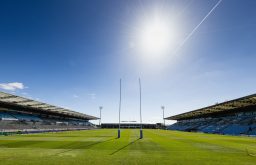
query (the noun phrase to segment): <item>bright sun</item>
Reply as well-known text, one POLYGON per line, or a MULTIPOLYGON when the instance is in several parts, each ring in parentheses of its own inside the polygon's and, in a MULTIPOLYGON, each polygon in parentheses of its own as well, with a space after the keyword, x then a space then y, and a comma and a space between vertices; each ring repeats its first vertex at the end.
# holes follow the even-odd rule
POLYGON ((158 57, 162 55, 167 53, 169 51, 172 44, 172 40, 174 36, 174 33, 172 32, 170 24, 166 21, 157 17, 144 23, 139 29, 138 36, 137 34, 138 49, 139 47, 141 53, 145 54, 148 56, 154 57, 158 57))

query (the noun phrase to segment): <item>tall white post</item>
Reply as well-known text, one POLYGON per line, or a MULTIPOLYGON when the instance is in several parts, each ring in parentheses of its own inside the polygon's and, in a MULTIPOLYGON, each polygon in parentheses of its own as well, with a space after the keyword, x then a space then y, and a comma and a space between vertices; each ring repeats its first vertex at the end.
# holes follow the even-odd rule
POLYGON ((118 138, 120 138, 121 137, 120 132, 120 119, 121 105, 121 93, 122 95, 121 90, 121 78, 120 81, 120 94, 119 107, 119 123, 118 134, 118 138))
POLYGON ((139 77, 139 85, 140 99, 140 139, 144 138, 143 137, 142 123, 142 117, 141 108, 142 110, 141 105, 141 81, 139 77))
POLYGON ((164 114, 165 106, 161 106, 161 107, 163 111, 163 128, 165 128, 165 119, 164 114))
POLYGON ((99 107, 100 113, 99 126, 100 128, 101 126, 101 112, 103 107, 101 106, 99 107))

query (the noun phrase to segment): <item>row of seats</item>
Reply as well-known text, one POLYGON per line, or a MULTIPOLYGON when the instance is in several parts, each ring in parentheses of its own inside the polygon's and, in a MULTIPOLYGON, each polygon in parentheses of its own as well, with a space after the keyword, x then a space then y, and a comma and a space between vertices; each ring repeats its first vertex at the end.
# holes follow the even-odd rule
POLYGON ((49 125, 53 125, 53 127, 57 125, 60 126, 60 125, 65 126, 92 126, 92 124, 87 121, 82 120, 68 119, 57 119, 46 117, 41 117, 34 115, 30 114, 18 113, 11 111, 13 112, 6 112, 0 111, 0 121, 14 121, 13 124, 16 121, 19 121, 17 125, 16 123, 16 126, 10 125, 11 128, 16 127, 20 127, 21 124, 26 123, 33 123, 33 125, 35 125, 39 124, 40 126, 49 125))
POLYGON ((250 116, 238 116, 240 117, 234 116, 221 117, 209 118, 202 118, 191 120, 186 120, 178 121, 178 122, 174 124, 169 126, 167 129, 172 130, 200 132, 211 133, 221 134, 238 135, 242 134, 249 135, 256 135, 256 116, 252 115, 250 116))
POLYGON ((0 120, 10 120, 17 121, 15 120, 31 121, 43 121, 40 118, 34 115, 26 114, 24 114, 12 112, 6 113, 8 112, 0 112, 0 120))
POLYGON ((26 114, 11 113, 11 115, 18 119, 19 120, 29 121, 33 121, 38 122, 43 120, 41 119, 37 116, 26 114))
POLYGON ((21 121, 0 121, 0 129, 1 131, 8 130, 18 130, 35 129, 61 129, 82 128, 87 127, 92 125, 83 126, 77 125, 63 125, 55 124, 47 125, 43 123, 39 122, 37 123, 21 121))
POLYGON ((4 112, 0 112, 0 120, 19 120, 13 116, 12 116, 9 114, 4 112))

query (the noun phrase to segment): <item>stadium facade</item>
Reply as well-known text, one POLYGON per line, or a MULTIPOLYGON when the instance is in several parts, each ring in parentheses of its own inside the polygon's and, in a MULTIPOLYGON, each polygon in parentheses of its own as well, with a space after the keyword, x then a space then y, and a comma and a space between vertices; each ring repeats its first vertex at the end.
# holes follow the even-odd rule
POLYGON ((0 92, 0 130, 2 134, 11 133, 22 133, 45 132, 59 131, 74 130, 78 130, 91 129, 95 126, 88 121, 90 120, 95 120, 99 118, 92 116, 77 112, 64 108, 37 101, 14 95, 2 92, 0 92))
POLYGON ((256 94, 255 94, 229 101, 224 102, 222 103, 188 112, 165 118, 165 119, 170 120, 177 120, 177 122, 171 125, 166 129, 174 130, 194 132, 214 133, 218 134, 241 135, 251 135, 256 136, 256 94))
MULTIPOLYGON (((126 122, 128 123, 120 123, 120 128, 131 129, 137 129, 141 127, 142 124, 142 127, 144 129, 154 129, 158 128, 157 124, 144 123, 140 124, 141 123, 132 123, 126 122)), ((101 128, 119 128, 119 123, 102 123, 101 126, 101 128)))

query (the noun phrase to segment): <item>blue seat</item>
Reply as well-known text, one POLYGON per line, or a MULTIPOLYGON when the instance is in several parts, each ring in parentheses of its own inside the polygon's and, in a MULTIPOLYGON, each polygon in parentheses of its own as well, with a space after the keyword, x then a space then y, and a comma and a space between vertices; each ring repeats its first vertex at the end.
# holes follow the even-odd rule
POLYGON ((232 124, 230 125, 226 128, 223 130, 222 129, 222 133, 227 134, 233 135, 246 134, 248 132, 249 128, 248 124, 247 126, 245 126, 237 124, 232 124))
POLYGON ((0 119, 3 120, 18 120, 18 119, 11 115, 5 112, 0 112, 0 119))
POLYGON ((19 120, 28 121, 42 121, 39 117, 32 115, 28 114, 24 114, 14 113, 12 115, 19 120))

